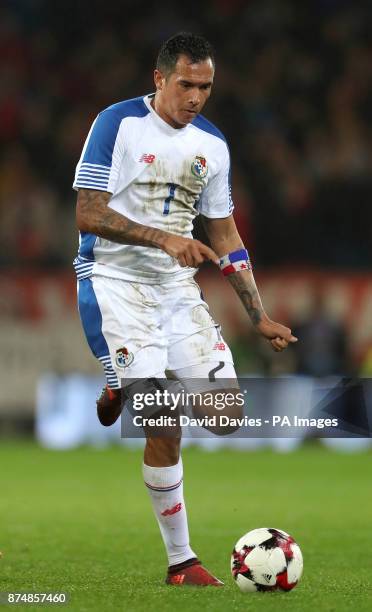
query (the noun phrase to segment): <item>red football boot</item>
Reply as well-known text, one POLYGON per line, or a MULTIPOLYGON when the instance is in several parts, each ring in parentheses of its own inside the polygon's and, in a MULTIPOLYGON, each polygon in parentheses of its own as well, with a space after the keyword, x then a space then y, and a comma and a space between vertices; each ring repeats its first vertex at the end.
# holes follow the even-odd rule
POLYGON ((97 415, 101 424, 105 426, 110 426, 116 422, 122 412, 124 400, 122 397, 121 389, 111 389, 107 386, 103 388, 101 395, 97 401, 97 415))
POLYGON ((224 583, 212 575, 202 566, 200 561, 196 558, 193 558, 177 565, 171 566, 168 569, 168 574, 166 580, 166 584, 178 586, 186 585, 199 586, 223 586, 224 583))

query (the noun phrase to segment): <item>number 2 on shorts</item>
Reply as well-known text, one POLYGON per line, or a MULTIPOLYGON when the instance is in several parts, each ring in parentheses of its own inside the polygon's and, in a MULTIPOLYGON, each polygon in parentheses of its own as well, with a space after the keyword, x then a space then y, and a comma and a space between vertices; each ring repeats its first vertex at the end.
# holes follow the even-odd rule
POLYGON ((169 194, 167 198, 165 199, 164 204, 163 215, 168 215, 170 211, 170 203, 174 198, 175 192, 177 185, 172 183, 168 183, 169 190, 169 194))

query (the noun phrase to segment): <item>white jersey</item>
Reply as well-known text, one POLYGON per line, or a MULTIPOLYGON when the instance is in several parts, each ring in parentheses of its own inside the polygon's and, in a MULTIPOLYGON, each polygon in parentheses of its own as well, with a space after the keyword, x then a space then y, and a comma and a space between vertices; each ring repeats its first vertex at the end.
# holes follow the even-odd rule
MULTIPOLYGON (((153 94, 112 105, 98 115, 90 130, 77 167, 73 187, 106 191, 113 194, 108 207, 136 222, 185 237, 192 237, 193 218, 200 213, 210 218, 223 218, 229 216, 233 209, 230 184, 230 161, 228 148, 225 139, 219 130, 202 116, 197 116, 192 123, 180 129, 173 128, 158 115, 150 104, 153 94)), ((195 274, 195 268, 182 268, 175 259, 159 249, 148 247, 119 244, 81 231, 79 253, 74 263, 79 279, 88 278, 94 274, 144 283, 155 284, 187 278, 195 274)))

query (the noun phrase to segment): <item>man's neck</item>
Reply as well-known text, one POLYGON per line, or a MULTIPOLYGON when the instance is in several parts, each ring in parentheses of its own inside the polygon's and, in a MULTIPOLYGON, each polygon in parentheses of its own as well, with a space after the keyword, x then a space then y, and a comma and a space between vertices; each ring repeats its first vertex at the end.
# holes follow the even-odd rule
POLYGON ((152 107, 159 117, 170 126, 175 129, 181 129, 185 127, 186 126, 178 124, 163 110, 161 102, 159 100, 158 92, 156 92, 154 97, 150 100, 150 103, 152 107))

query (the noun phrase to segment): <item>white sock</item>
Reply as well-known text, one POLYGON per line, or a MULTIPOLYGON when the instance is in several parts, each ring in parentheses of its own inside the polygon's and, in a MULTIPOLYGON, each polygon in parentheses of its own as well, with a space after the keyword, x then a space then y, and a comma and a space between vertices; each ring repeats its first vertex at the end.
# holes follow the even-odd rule
POLYGON ((186 511, 183 494, 183 472, 181 457, 177 465, 166 467, 153 467, 143 464, 143 477, 151 498, 154 510, 160 529, 168 556, 169 565, 176 565, 196 556, 190 547, 189 542, 189 535, 186 511))

